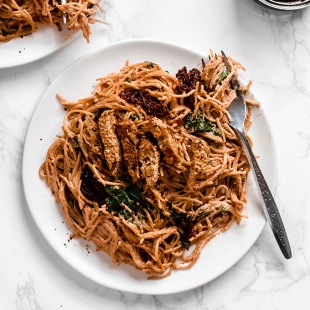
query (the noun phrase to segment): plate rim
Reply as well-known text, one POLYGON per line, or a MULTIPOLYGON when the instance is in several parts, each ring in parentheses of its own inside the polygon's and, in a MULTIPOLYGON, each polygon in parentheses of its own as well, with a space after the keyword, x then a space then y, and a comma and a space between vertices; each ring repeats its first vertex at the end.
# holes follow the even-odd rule
MULTIPOLYGON (((25 36, 21 38, 14 38, 7 42, 1 42, 0 45, 6 48, 7 45, 13 45, 10 53, 17 53, 21 54, 25 52, 23 51, 36 44, 40 37, 49 36, 51 35, 59 42, 43 53, 36 53, 36 57, 31 55, 26 58, 22 58, 15 61, 3 62, 0 61, 0 69, 7 69, 19 67, 24 65, 31 64, 35 62, 50 56, 55 53, 61 50, 67 46, 73 41, 82 35, 81 31, 77 31, 72 33, 67 39, 65 39, 69 32, 65 27, 60 31, 57 29, 56 25, 50 26, 46 24, 42 24, 37 31, 29 35, 25 36), (26 41, 26 44, 22 44, 26 41), (31 42, 29 46, 29 41, 31 42)), ((0 57, 5 59, 5 55, 1 55, 1 48, 0 50, 0 57)), ((17 58, 18 55, 13 58, 17 58)))

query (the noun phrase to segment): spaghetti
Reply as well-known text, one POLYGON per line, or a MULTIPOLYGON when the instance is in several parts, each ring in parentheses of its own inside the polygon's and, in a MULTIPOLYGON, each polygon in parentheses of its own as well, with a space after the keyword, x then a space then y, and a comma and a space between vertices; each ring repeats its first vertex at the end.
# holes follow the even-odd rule
POLYGON ((103 11, 99 5, 97 0, 68 0, 66 4, 61 4, 56 0, 3 0, 0 4, 0 42, 7 42, 14 38, 26 36, 36 32, 41 24, 52 26, 56 25, 59 31, 62 30, 63 22, 63 17, 65 14, 69 32, 66 38, 68 38, 76 31, 81 30, 86 41, 89 42, 91 31, 89 25, 98 22, 102 22, 94 18, 98 10, 103 11))
MULTIPOLYGON (((222 57, 212 53, 207 64, 203 63, 202 72, 195 68, 189 71, 184 67, 174 76, 152 62, 128 63, 118 72, 99 78, 91 96, 74 102, 58 97, 67 111, 63 124, 63 133, 50 147, 39 172, 62 207, 63 215, 73 231, 72 238, 84 238, 94 243, 98 249, 107 253, 115 264, 129 264, 148 274, 150 279, 159 279, 169 276, 173 270, 189 268, 196 262, 204 246, 218 234, 227 230, 234 222, 238 223, 246 216, 243 211, 246 200, 246 189, 247 175, 250 168, 238 137, 229 125, 230 118, 227 108, 236 96, 235 91, 229 87, 232 75, 238 76, 238 69, 244 69, 240 63, 230 58, 231 71, 227 72, 222 57)), ((249 102, 246 129, 250 126, 250 105, 256 102, 249 102)), ((245 93, 249 88, 250 84, 242 89, 245 93)))

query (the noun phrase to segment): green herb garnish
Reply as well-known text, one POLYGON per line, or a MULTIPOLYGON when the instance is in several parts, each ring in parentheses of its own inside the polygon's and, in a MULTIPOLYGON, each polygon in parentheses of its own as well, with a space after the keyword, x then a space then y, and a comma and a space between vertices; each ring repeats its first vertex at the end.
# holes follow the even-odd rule
POLYGON ((221 206, 220 205, 219 210, 223 212, 228 212, 227 208, 223 207, 225 206, 221 206))
POLYGON ((225 70, 222 72, 221 73, 218 79, 217 80, 218 84, 219 83, 226 79, 227 77, 230 73, 230 72, 229 70, 225 70))
POLYGON ((180 240, 181 244, 184 249, 188 250, 190 246, 191 245, 189 240, 192 232, 192 230, 194 223, 193 219, 190 217, 185 213, 178 212, 172 207, 172 203, 168 200, 167 204, 171 213, 170 212, 170 216, 173 220, 175 226, 177 227, 180 234, 180 240))
POLYGON ((217 136, 221 136, 220 130, 219 129, 216 124, 210 121, 202 115, 199 115, 195 117, 195 118, 191 120, 191 114, 189 114, 183 119, 184 125, 184 127, 188 130, 195 132, 212 132, 213 134, 217 136))
POLYGON ((196 223, 197 222, 198 222, 205 218, 212 213, 210 212, 212 211, 200 211, 194 219, 196 223))
POLYGON ((127 186, 129 187, 117 189, 115 186, 105 186, 106 196, 105 201, 110 209, 119 215, 122 215, 125 219, 129 219, 133 215, 123 207, 122 204, 126 205, 133 213, 133 214, 137 215, 142 218, 142 208, 145 208, 149 210, 153 210, 154 208, 146 199, 139 190, 139 189, 132 185, 127 186))
POLYGON ((182 247, 186 249, 187 251, 190 247, 190 241, 182 240, 181 239, 181 243, 182 247))
POLYGON ((133 185, 129 185, 126 189, 126 191, 128 195, 131 199, 135 201, 141 206, 144 208, 145 208, 150 211, 154 211, 155 210, 154 206, 150 203, 149 203, 145 197, 140 191, 138 188, 133 185))
POLYGON ((147 65, 148 68, 153 68, 156 64, 153 62, 149 62, 147 65))
POLYGON ((132 114, 130 117, 131 120, 139 120, 140 118, 138 114, 132 114))
POLYGON ((76 134, 72 139, 73 144, 76 149, 79 148, 79 144, 78 137, 76 134))

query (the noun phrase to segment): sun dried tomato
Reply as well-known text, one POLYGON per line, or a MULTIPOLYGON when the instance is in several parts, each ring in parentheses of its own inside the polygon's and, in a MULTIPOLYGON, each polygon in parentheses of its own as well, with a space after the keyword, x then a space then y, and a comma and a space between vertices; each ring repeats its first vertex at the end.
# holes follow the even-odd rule
POLYGON ((93 176, 93 172, 91 170, 87 165, 83 169, 81 177, 82 182, 81 185, 80 189, 83 195, 89 200, 95 202, 97 202, 100 206, 105 203, 106 194, 105 189, 102 183, 101 183, 93 176))
POLYGON ((196 87, 196 83, 200 81, 201 80, 200 76, 201 72, 198 69, 194 68, 189 71, 188 73, 187 68, 185 66, 177 72, 176 76, 179 82, 179 86, 176 86, 176 93, 181 94, 186 93, 190 91, 196 87))
POLYGON ((125 91, 121 92, 120 97, 129 103, 134 104, 140 105, 145 112, 149 115, 153 115, 159 117, 164 117, 168 115, 169 111, 167 107, 162 104, 164 103, 160 102, 157 98, 151 96, 149 93, 138 90, 132 89, 126 89, 125 91))

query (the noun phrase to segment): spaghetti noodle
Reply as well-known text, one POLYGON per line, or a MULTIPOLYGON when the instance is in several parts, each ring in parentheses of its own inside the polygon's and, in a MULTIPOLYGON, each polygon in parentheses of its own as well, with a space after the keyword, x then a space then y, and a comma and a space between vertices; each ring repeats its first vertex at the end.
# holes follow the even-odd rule
MULTIPOLYGON (((174 76, 153 62, 127 63, 118 73, 111 73, 99 79, 90 97, 71 102, 59 96, 60 101, 67 111, 63 124, 63 133, 50 147, 39 173, 51 189, 57 202, 61 204, 64 217, 74 232, 72 238, 84 238, 94 243, 98 249, 107 253, 115 264, 129 264, 148 274, 150 279, 159 279, 169 276, 173 270, 189 268, 196 262, 204 246, 218 234, 227 230, 234 222, 238 223, 246 216, 243 211, 246 200, 246 184, 249 165, 238 138, 229 125, 230 117, 226 109, 237 95, 230 87, 230 79, 233 75, 238 76, 238 69, 244 69, 240 63, 230 58, 231 72, 227 72, 222 57, 212 53, 207 64, 203 63, 202 72, 195 68, 189 71, 184 67, 174 76)), ((250 105, 245 128, 250 126, 250 105)), ((250 85, 243 87, 244 93, 249 89, 250 85)))
POLYGON ((0 4, 0 42, 7 42, 14 38, 22 37, 36 32, 41 24, 46 24, 52 27, 55 24, 60 31, 63 25, 63 17, 65 14, 69 32, 66 38, 68 38, 76 31, 81 30, 87 42, 91 41, 89 39, 91 32, 89 25, 100 21, 94 18, 98 10, 104 11, 99 5, 97 0, 68 0, 66 4, 61 4, 55 0, 3 0, 0 4))

